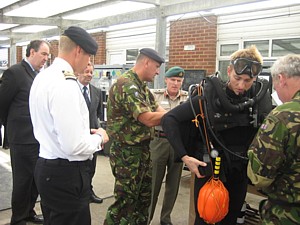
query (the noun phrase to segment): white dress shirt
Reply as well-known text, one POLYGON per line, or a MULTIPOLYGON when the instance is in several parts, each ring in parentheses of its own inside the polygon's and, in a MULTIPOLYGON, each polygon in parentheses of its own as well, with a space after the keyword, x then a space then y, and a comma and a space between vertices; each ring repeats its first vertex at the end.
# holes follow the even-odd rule
MULTIPOLYGON (((84 85, 82 84, 77 80, 77 82, 79 86, 82 93, 83 95, 84 90, 83 89, 84 85)), ((87 93, 89 97, 89 98, 91 101, 90 90, 89 84, 85 87, 87 87, 87 93)))
POLYGON ((66 80, 62 71, 74 72, 69 63, 62 59, 57 57, 51 66, 39 73, 35 79, 31 88, 29 101, 31 118, 33 124, 34 134, 40 145, 40 157, 48 159, 54 159, 58 158, 67 159, 70 161, 82 161, 93 158, 93 153, 97 151, 103 139, 98 135, 91 135, 89 127, 89 114, 87 106, 79 86, 75 80, 70 79, 66 80))

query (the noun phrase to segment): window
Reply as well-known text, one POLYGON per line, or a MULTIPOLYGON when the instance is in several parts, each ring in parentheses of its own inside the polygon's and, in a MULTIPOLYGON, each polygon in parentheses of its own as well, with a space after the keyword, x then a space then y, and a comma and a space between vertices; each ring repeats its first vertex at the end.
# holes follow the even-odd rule
POLYGON ((220 46, 220 56, 229 56, 234 52, 239 49, 239 45, 237 44, 224 44, 220 46))
POLYGON ((137 49, 127 49, 126 52, 126 61, 136 61, 137 55, 138 57, 139 50, 137 49))
POLYGON ((228 79, 227 72, 227 68, 230 62, 230 60, 220 60, 219 63, 219 74, 220 78, 224 81, 227 81, 228 79))
POLYGON ((295 38, 293 39, 283 39, 273 40, 272 45, 272 56, 275 57, 279 57, 283 56, 287 54, 300 54, 300 38, 295 38))
POLYGON ((244 48, 247 48, 251 46, 251 45, 255 45, 256 47, 259 51, 263 57, 268 57, 269 55, 269 40, 261 40, 257 41, 245 41, 244 44, 244 48))

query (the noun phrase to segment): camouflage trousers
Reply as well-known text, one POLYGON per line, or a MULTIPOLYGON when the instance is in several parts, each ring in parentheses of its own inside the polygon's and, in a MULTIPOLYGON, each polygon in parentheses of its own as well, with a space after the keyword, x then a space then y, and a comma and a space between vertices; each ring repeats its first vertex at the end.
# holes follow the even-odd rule
POLYGON ((115 182, 114 193, 115 201, 108 209, 104 224, 113 225, 147 225, 149 207, 151 202, 151 185, 152 181, 149 145, 131 146, 125 145, 115 142, 113 142, 110 149, 110 161, 112 172, 115 178, 115 182))
POLYGON ((300 206, 290 206, 287 204, 278 204, 271 202, 266 199, 262 201, 261 200, 259 208, 260 214, 262 220, 261 225, 299 225, 300 223, 300 206))

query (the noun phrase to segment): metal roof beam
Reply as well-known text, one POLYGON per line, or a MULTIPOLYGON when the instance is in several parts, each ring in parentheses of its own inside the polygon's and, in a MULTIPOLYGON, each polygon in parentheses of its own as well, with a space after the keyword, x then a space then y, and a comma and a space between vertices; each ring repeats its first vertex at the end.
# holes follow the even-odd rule
POLYGON ((160 0, 130 0, 128 1, 143 3, 152 4, 156 6, 159 6, 160 4, 160 0))
POLYGON ((155 7, 150 9, 135 11, 133 14, 132 12, 128 13, 121 14, 103 18, 94 20, 93 21, 85 22, 81 23, 80 25, 86 29, 91 29, 98 28, 127 23, 145 20, 151 19, 155 19, 156 17, 156 11, 155 7))
POLYGON ((181 3, 185 3, 190 2, 195 0, 160 0, 160 5, 163 6, 167 6, 181 3))
POLYGON ((110 0, 106 1, 101 1, 101 2, 89 5, 76 9, 61 13, 55 16, 59 16, 63 17, 80 13, 91 10, 98 8, 105 7, 120 2, 120 0, 110 0))
POLYGON ((19 1, 3 8, 2 7, 1 12, 0 14, 4 15, 6 13, 19 8, 34 2, 39 0, 21 0, 23 1, 19 1))
POLYGON ((171 16, 181 14, 194 12, 208 10, 224 7, 242 4, 257 2, 259 2, 262 0, 230 0, 226 1, 214 0, 204 0, 206 1, 200 0, 195 0, 193 1, 164 6, 164 15, 167 16, 171 16))
MULTIPOLYGON (((200 11, 229 6, 249 3, 262 1, 260 0, 230 0, 226 1, 212 0, 196 0, 190 1, 176 0, 162 0, 161 2, 166 6, 158 6, 155 8, 147 9, 123 14, 115 15, 103 18, 85 22, 80 23, 77 20, 74 24, 78 25, 88 30, 98 28, 104 28, 109 26, 127 23, 157 18, 157 13, 160 13, 162 17, 164 17, 187 13, 200 11), (172 5, 165 5, 168 3, 172 5), (175 1, 175 4, 172 3, 175 1)), ((40 32, 29 35, 20 34, 18 39, 16 34, 15 39, 19 42, 26 41, 38 38, 45 38, 58 35, 60 34, 60 29, 66 28, 73 23, 67 24, 63 23, 59 23, 60 28, 54 29, 47 31, 40 32)), ((9 41, 0 41, 0 44, 9 44, 9 41)), ((25 2, 32 2, 28 0, 25 2)), ((154 0, 148 0, 151 1, 156 1, 154 0)))
MULTIPOLYGON (((33 33, 27 34, 29 33, 21 33, 15 34, 17 33, 12 34, 13 39, 14 43, 30 41, 31 40, 38 39, 49 38, 55 36, 59 36, 61 33, 61 29, 57 28, 53 28, 55 29, 51 29, 41 32, 33 33)), ((10 40, 6 40, 4 41, 0 41, 0 45, 6 45, 10 44, 10 40)))
POLYGON ((84 22, 86 21, 82 20, 70 20, 62 19, 61 17, 41 18, 29 17, 25 17, 5 16, 0 16, 0 23, 7 24, 11 24, 30 25, 39 25, 56 26, 60 24, 64 25, 65 26, 69 26, 67 25, 84 22))
MULTIPOLYGON (((86 22, 80 23, 77 22, 76 25, 88 30, 91 29, 99 28, 103 27, 104 28, 113 25, 115 25, 127 23, 144 20, 157 18, 156 17, 156 10, 154 7, 153 9, 141 10, 134 13, 127 13, 103 18, 86 22)), ((14 40, 17 42, 22 42, 30 40, 50 37, 60 35, 61 30, 65 29, 68 26, 62 26, 60 30, 60 28, 53 29, 32 34, 26 35, 19 33, 18 35, 14 35, 14 40)), ((8 39, 4 41, 0 41, 0 45, 6 45, 10 43, 8 39)))

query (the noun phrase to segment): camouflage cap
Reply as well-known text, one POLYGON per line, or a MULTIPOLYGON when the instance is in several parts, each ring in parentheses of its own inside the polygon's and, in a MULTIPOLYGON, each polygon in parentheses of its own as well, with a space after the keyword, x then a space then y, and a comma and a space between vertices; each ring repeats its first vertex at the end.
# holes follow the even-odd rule
POLYGON ((178 77, 183 78, 185 73, 184 69, 180 67, 176 66, 171 68, 165 73, 165 77, 178 77))

